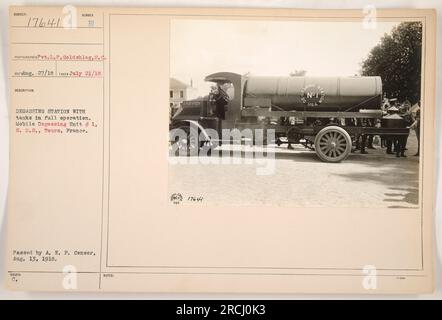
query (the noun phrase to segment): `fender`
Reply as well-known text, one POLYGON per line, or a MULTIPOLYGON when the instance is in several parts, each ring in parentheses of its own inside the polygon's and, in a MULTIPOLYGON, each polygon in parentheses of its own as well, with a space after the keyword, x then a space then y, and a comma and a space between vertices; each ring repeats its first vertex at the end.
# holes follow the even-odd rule
POLYGON ((183 123, 189 123, 189 126, 192 125, 196 127, 200 130, 203 135, 204 139, 204 141, 209 141, 211 140, 209 135, 207 133, 205 129, 198 121, 192 120, 181 120, 174 126, 175 128, 177 127, 183 123))

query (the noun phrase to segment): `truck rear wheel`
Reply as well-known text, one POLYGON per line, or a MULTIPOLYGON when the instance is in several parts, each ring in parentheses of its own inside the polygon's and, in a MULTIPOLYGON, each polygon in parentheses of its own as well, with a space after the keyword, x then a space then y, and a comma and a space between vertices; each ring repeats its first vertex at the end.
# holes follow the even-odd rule
POLYGON ((329 126, 324 128, 316 135, 314 145, 315 143, 315 151, 318 156, 322 161, 329 162, 339 162, 347 158, 351 152, 352 144, 351 138, 347 132, 343 128, 336 126, 329 126))

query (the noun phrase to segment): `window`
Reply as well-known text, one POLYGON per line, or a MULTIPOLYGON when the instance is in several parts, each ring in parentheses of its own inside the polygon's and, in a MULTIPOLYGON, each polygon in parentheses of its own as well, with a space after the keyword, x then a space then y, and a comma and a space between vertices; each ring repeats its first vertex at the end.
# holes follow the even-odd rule
POLYGON ((182 90, 180 90, 180 98, 184 98, 184 91, 182 90))
POLYGON ((170 98, 173 98, 173 90, 170 90, 170 98))

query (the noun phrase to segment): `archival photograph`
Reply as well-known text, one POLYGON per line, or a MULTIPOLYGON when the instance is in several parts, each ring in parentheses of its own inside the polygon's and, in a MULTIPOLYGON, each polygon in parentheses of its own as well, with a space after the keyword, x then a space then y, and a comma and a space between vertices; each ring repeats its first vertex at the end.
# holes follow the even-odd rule
POLYGON ((420 208, 420 195, 421 121, 425 108, 421 100, 422 29, 421 22, 375 21, 328 21, 193 19, 172 19, 170 27, 169 148, 169 196, 171 205, 230 205, 308 207, 339 207, 420 208))

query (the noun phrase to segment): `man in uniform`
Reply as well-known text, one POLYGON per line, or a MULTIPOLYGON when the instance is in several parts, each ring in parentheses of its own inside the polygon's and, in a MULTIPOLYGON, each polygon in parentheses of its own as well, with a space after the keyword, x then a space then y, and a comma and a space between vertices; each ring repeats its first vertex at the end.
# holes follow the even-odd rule
MULTIPOLYGON (((398 149, 398 136, 396 135, 388 135, 386 136, 385 137, 386 149, 386 153, 389 154, 394 154, 398 149)), ((395 105, 386 110, 388 114, 387 117, 393 117, 398 114, 399 110, 399 103, 397 102, 396 101, 395 105)))
POLYGON ((222 87, 222 85, 218 83, 216 89, 216 91, 212 94, 215 102, 216 107, 216 111, 217 117, 218 117, 223 120, 224 118, 225 120, 225 107, 228 103, 230 99, 228 94, 227 93, 222 87))
MULTIPOLYGON (((367 154, 368 152, 366 151, 367 141, 367 135, 365 134, 360 134, 356 136, 356 148, 354 149, 359 150, 360 148, 360 153, 363 154, 367 154)), ((367 119, 363 118, 361 119, 357 119, 356 122, 359 126, 363 127, 367 127, 367 119)))
MULTIPOLYGON (((369 134, 368 136, 367 134, 367 148, 370 149, 375 149, 373 145, 374 140, 374 136, 373 134, 369 134)), ((375 127, 374 123, 372 119, 367 119, 367 126, 371 127, 375 127)))
MULTIPOLYGON (((408 134, 406 135, 398 135, 397 138, 396 157, 406 157, 405 152, 408 138, 408 134)), ((405 112, 400 116, 404 119, 404 123, 405 127, 409 128, 412 124, 412 122, 411 113, 404 108, 402 111, 405 112)))
POLYGON ((388 135, 386 139, 386 153, 389 154, 394 154, 394 152, 397 148, 397 141, 396 136, 392 135, 388 135))
POLYGON ((416 152, 415 156, 419 156, 420 152, 420 110, 419 108, 416 112, 415 120, 413 124, 410 127, 410 129, 414 129, 416 134, 418 145, 417 154, 416 152))

